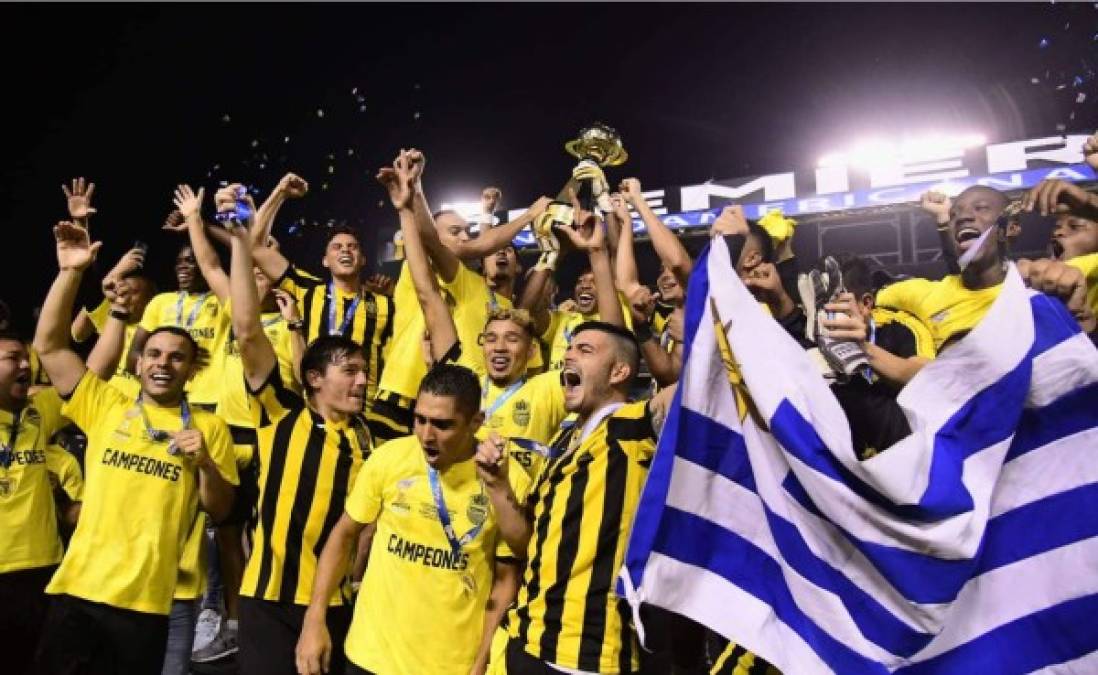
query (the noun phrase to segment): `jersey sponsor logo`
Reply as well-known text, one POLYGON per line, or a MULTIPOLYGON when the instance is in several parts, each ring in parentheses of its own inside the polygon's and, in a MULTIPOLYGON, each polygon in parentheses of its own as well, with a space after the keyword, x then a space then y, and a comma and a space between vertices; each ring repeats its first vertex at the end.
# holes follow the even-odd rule
POLYGON ((467 518, 476 526, 481 524, 487 519, 488 513, 488 497, 483 494, 477 494, 472 497, 466 511, 467 518))
POLYGON ((34 406, 30 406, 25 412, 25 419, 27 423, 36 425, 39 424, 41 420, 41 416, 39 412, 34 406))
POLYGON ((178 482, 182 469, 181 465, 147 456, 113 449, 106 449, 102 459, 102 464, 160 478, 172 482, 178 482))
POLYGON ((531 417, 530 403, 525 400, 520 400, 516 401, 512 409, 512 420, 516 425, 525 427, 529 424, 531 417))
POLYGON ((401 537, 394 532, 390 536, 387 546, 388 552, 401 558, 427 567, 460 571, 465 570, 468 566, 468 554, 463 551, 455 552, 451 550, 424 545, 401 537))

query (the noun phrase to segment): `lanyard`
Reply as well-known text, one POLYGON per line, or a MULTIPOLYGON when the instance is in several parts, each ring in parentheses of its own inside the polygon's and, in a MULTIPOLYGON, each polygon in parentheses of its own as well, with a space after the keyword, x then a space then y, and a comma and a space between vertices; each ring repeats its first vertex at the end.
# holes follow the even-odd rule
POLYGON ((490 419, 495 412, 525 384, 525 378, 521 378, 510 385, 507 389, 500 393, 490 406, 485 406, 489 383, 487 376, 484 379, 482 398, 482 404, 481 408, 484 413, 486 419, 490 419))
POLYGON ((185 291, 180 291, 176 307, 176 324, 188 329, 194 324, 201 309, 210 292, 203 293, 198 296, 185 324, 183 322, 183 308, 184 302, 188 295, 185 291))
MULTIPOLYGON (((139 394, 136 400, 136 404, 139 409, 149 438, 156 442, 162 442, 167 441, 170 437, 170 432, 152 427, 143 404, 142 394, 139 394)), ((190 428, 191 412, 185 396, 181 399, 180 408, 180 414, 182 422, 182 429, 186 429, 190 428)))
POLYGON ((21 423, 22 408, 12 413, 13 416, 11 424, 8 442, 7 444, 0 446, 0 466, 5 470, 9 468, 13 460, 13 454, 21 423))
POLYGON ((463 547, 474 539, 479 533, 486 519, 475 525, 458 539, 445 504, 438 472, 434 467, 427 466, 428 476, 430 485, 440 522, 455 555, 460 554, 463 547))
POLYGON ((334 285, 334 281, 330 281, 328 287, 329 304, 328 323, 328 335, 344 335, 350 327, 361 298, 361 294, 356 294, 350 306, 345 314, 342 322, 337 331, 334 327, 336 323, 336 304, 340 300, 334 285))
POLYGON ((500 307, 498 299, 495 292, 490 288, 488 289, 489 297, 489 308, 494 311, 500 307))

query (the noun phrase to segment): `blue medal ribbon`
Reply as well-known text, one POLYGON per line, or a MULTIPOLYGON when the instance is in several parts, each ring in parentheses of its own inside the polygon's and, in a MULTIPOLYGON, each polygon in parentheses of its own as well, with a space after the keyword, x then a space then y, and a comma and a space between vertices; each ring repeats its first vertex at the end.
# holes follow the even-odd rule
POLYGON ((482 404, 481 409, 485 416, 485 419, 490 419, 495 412, 525 384, 525 378, 521 378, 512 384, 506 389, 493 401, 491 405, 486 407, 485 404, 488 393, 489 381, 485 375, 482 391, 482 404))
POLYGON ((427 466, 430 487, 432 492, 437 512, 445 534, 455 555, 459 555, 464 546, 476 538, 486 520, 474 525, 471 529, 459 538, 454 529, 444 500, 438 471, 433 467, 427 466))
MULTIPOLYGON (((162 442, 170 440, 171 432, 152 427, 143 404, 143 393, 140 393, 135 402, 140 411, 141 415, 148 437, 156 442, 162 442)), ((180 401, 180 415, 182 422, 182 430, 189 429, 191 420, 191 411, 185 395, 180 401)), ((177 454, 174 450, 174 446, 169 446, 169 454, 177 454)))
POLYGON ((201 309, 210 293, 208 292, 200 294, 191 311, 185 324, 183 322, 183 310, 184 302, 188 295, 186 291, 180 291, 179 294, 176 307, 176 324, 185 328, 190 328, 194 324, 201 309))
POLYGON ((334 281, 330 281, 328 287, 329 304, 328 321, 327 326, 329 335, 345 335, 352 324, 357 307, 361 299, 361 294, 356 295, 346 312, 340 326, 337 331, 334 327, 336 323, 336 305, 339 301, 339 297, 335 288, 334 281))

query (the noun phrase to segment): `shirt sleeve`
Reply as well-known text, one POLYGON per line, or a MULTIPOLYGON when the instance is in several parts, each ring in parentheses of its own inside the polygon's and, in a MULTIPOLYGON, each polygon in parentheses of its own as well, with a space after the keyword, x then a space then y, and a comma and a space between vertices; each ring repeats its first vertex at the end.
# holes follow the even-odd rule
POLYGON ((920 316, 921 301, 929 289, 930 281, 923 279, 908 279, 890 285, 878 291, 876 300, 877 304, 888 308, 900 310, 920 316))
POLYGON ((304 404, 303 399, 283 383, 277 361, 272 367, 271 371, 263 385, 256 391, 251 391, 246 378, 243 374, 245 388, 249 395, 253 426, 259 428, 273 424, 290 412, 304 404))
POLYGON ((383 489, 386 483, 385 476, 389 457, 394 449, 392 441, 382 445, 375 450, 368 461, 364 462, 355 480, 351 493, 345 501, 345 511, 352 520, 362 524, 367 524, 376 520, 382 511, 383 489))
POLYGON ((207 422, 203 431, 205 448, 224 479, 234 486, 239 485, 239 480, 234 449, 231 435, 225 422, 214 415, 205 416, 207 422))
POLYGON ((45 449, 46 462, 47 470, 57 478, 60 485, 70 500, 77 502, 82 501, 84 486, 83 476, 77 458, 60 446, 56 445, 48 445, 45 449))
POLYGON ((92 429, 107 411, 119 406, 127 406, 133 404, 131 400, 112 386, 100 379, 90 371, 86 371, 75 389, 61 408, 61 413, 84 430, 92 429))
POLYGON ((33 405, 40 415, 40 427, 43 438, 49 439, 67 423, 62 413, 63 402, 55 388, 51 386, 36 393, 33 398, 33 405))
POLYGON ((108 318, 109 318, 110 304, 105 298, 94 310, 84 310, 95 329, 96 333, 101 334, 108 318))
POLYGON ((158 294, 152 298, 146 306, 139 325, 143 329, 147 332, 151 332, 161 325, 160 317, 162 312, 162 307, 165 300, 169 296, 165 294, 158 294))
POLYGON ((280 289, 292 294, 301 302, 307 290, 312 287, 323 283, 323 280, 297 267, 296 265, 290 264, 287 268, 283 276, 279 281, 277 285, 280 289))

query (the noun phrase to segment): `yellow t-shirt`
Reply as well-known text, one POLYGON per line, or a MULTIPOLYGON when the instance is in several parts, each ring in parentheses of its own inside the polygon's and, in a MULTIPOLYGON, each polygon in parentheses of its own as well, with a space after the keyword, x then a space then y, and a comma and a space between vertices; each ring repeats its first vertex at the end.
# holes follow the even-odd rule
POLYGON ((1098 253, 1092 253, 1073 258, 1067 261, 1066 264, 1075 267, 1084 273, 1087 286, 1087 303, 1092 312, 1098 316, 1098 253))
MULTIPOLYGON (((0 444, 11 445, 10 464, 0 463, 0 573, 4 573, 53 565, 62 559, 62 547, 58 533, 56 512, 49 473, 61 476, 71 470, 62 469, 63 458, 56 453, 68 453, 49 444, 50 438, 64 423, 61 413, 61 402, 54 388, 47 388, 32 396, 20 413, 13 444, 12 439, 14 416, 10 411, 0 410, 0 444)), ((78 479, 74 482, 70 479, 66 490, 74 501, 80 498, 81 487, 78 479)))
MULTIPOLYGON (((184 546, 198 518, 197 471, 189 461, 168 453, 168 442, 150 440, 137 403, 90 373, 85 374, 61 412, 84 430, 88 437, 85 464, 86 477, 82 513, 65 557, 46 590, 50 594, 66 594, 115 607, 156 614, 168 615, 179 572, 184 546)), ((207 451, 227 481, 239 484, 228 427, 213 414, 191 406, 191 426, 202 431, 207 451)), ((163 408, 147 401, 143 404, 151 427, 172 432, 182 429, 179 407, 163 408)))
POLYGON ((222 391, 222 357, 231 323, 222 319, 223 310, 216 296, 209 292, 201 294, 190 294, 182 292, 168 292, 153 296, 145 310, 139 326, 149 333, 160 326, 175 326, 187 329, 199 346, 208 354, 209 362, 197 372, 187 386, 189 401, 210 406, 217 403, 222 391))
MULTIPOLYGON (((550 321, 549 325, 540 337, 543 342, 549 346, 550 356, 548 371, 559 370, 563 367, 564 355, 569 345, 573 333, 579 325, 588 321, 597 321, 601 319, 597 311, 586 315, 576 311, 569 311, 551 310, 550 315, 550 321)), ((632 331, 632 316, 627 302, 619 292, 623 314, 627 328, 632 331)))
POLYGON ((501 396, 505 396, 507 388, 497 387, 481 372, 482 399, 481 408, 486 415, 485 421, 478 431, 478 438, 485 439, 490 432, 494 432, 505 438, 520 438, 547 445, 558 430, 561 422, 567 416, 559 371, 550 371, 530 378, 510 396, 500 401, 501 396))
MULTIPOLYGON (((458 338, 463 348, 458 363, 477 372, 483 372, 486 366, 483 350, 478 346, 479 338, 483 331, 487 322, 489 310, 495 308, 509 309, 513 307, 512 298, 491 291, 484 276, 460 264, 454 278, 449 282, 440 282, 441 288, 448 292, 453 301, 453 311, 452 315, 458 338)), ((540 368, 540 353, 536 353, 528 363, 528 368, 540 368)))
MULTIPOLYGON (((130 351, 134 334, 135 334, 138 324, 134 323, 126 325, 123 346, 119 362, 113 377, 109 380, 110 384, 126 395, 135 399, 140 392, 140 380, 133 374, 126 370, 126 358, 130 351)), ((103 301, 97 308, 87 314, 97 333, 101 335, 109 317, 110 305, 107 301, 103 301)))
MULTIPOLYGON (((428 466, 416 436, 405 436, 381 445, 364 465, 344 506, 349 517, 360 523, 377 522, 369 564, 357 598, 345 648, 348 659, 360 667, 376 673, 395 674, 468 675, 482 637, 484 612, 494 576, 494 560, 498 557, 515 557, 499 534, 487 494, 477 477, 473 459, 458 463, 439 474, 443 498, 454 529, 459 539, 481 522, 481 531, 455 555, 441 525, 428 478, 428 466)), ((532 478, 524 468, 512 461, 508 469, 511 485, 521 500, 529 493, 532 478)))
POLYGON ((425 321, 407 263, 404 263, 394 289, 393 301, 394 313, 394 327, 386 362, 378 387, 379 391, 394 393, 413 400, 418 392, 419 383, 425 375, 427 369, 422 350, 422 340, 425 329, 425 321))
MULTIPOLYGON (((218 401, 216 412, 229 426, 252 428, 254 424, 254 418, 251 409, 251 398, 246 388, 239 341, 234 338, 230 326, 228 339, 226 339, 222 362, 223 393, 218 401)), ((294 393, 300 394, 301 390, 294 371, 293 360, 292 334, 285 321, 279 313, 266 313, 261 316, 262 327, 276 354, 281 381, 294 393)), ((229 320, 231 303, 226 303, 225 316, 229 320)))
POLYGON ((913 315, 929 328, 933 337, 936 351, 940 351, 943 345, 952 338, 968 332, 979 323, 1000 292, 1001 284, 986 289, 972 290, 965 288, 959 275, 949 275, 939 281, 917 278, 901 281, 881 289, 877 295, 877 304, 885 308, 901 310, 913 315))

